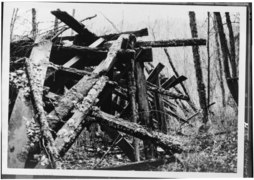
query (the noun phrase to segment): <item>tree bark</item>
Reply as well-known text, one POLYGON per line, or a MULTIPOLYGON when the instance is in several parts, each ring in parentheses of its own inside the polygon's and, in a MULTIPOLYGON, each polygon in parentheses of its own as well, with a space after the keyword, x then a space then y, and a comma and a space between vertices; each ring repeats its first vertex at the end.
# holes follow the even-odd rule
POLYGON ((38 32, 37 25, 36 16, 36 12, 35 8, 32 8, 32 37, 35 41, 37 33, 38 32))
POLYGON ((238 77, 237 74, 236 56, 235 47, 235 43, 233 30, 232 25, 230 18, 229 12, 224 13, 226 14, 226 19, 227 25, 229 32, 230 49, 230 59, 232 71, 232 78, 236 78, 238 77))
POLYGON ((13 34, 15 23, 17 18, 17 14, 19 9, 18 8, 14 8, 13 11, 11 22, 10 29, 10 42, 12 42, 13 38, 13 34))
POLYGON ((176 138, 174 136, 166 135, 162 133, 154 131, 149 132, 149 131, 142 126, 138 124, 131 122, 127 122, 129 121, 120 118, 116 118, 115 116, 105 113, 101 111, 97 108, 95 107, 92 112, 91 115, 97 119, 94 121, 98 121, 98 123, 105 125, 128 134, 136 137, 143 140, 149 140, 154 144, 159 146, 165 150, 168 153, 172 154, 177 153, 181 153, 182 151, 181 147, 180 146, 181 142, 176 138))
POLYGON ((214 22, 215 34, 215 40, 216 52, 216 56, 218 60, 217 63, 218 61, 219 71, 219 76, 220 86, 222 95, 221 99, 222 97, 222 104, 224 108, 226 106, 225 95, 225 90, 223 80, 223 68, 222 64, 221 55, 219 47, 220 47, 219 40, 218 30, 217 27, 216 23, 216 19, 214 16, 214 20, 213 24, 214 22))
POLYGON ((80 104, 77 105, 77 109, 73 115, 72 116, 57 133, 57 138, 56 136, 55 142, 56 146, 61 157, 67 152, 78 136, 82 131, 86 124, 86 120, 87 116, 91 111, 92 106, 96 104, 97 102, 97 98, 102 91, 106 84, 108 80, 109 79, 105 76, 101 76, 103 77, 100 77, 89 91, 87 95, 80 104))
MULTIPOLYGON (((200 106, 203 110, 203 123, 207 123, 208 119, 208 114, 206 101, 206 97, 205 86, 203 80, 203 76, 201 66, 201 64, 199 52, 199 47, 197 46, 193 46, 192 48, 196 74, 197 84, 198 92, 199 96, 199 100, 200 106)), ((197 38, 198 36, 196 21, 195 13, 193 12, 189 12, 190 23, 191 33, 193 38, 197 38)))
POLYGON ((216 19, 216 23, 218 32, 220 39, 221 48, 223 60, 224 66, 224 71, 226 79, 227 84, 230 92, 233 98, 238 105, 238 80, 236 79, 232 79, 231 75, 228 60, 229 62, 229 55, 228 57, 229 52, 227 44, 227 40, 224 31, 221 16, 219 12, 214 12, 214 15, 216 19))

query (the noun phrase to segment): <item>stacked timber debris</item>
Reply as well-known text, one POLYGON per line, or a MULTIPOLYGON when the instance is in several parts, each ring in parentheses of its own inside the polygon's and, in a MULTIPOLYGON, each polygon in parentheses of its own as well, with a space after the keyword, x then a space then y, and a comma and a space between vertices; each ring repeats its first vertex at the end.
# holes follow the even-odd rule
POLYGON ((39 36, 34 40, 15 42, 11 44, 11 52, 22 58, 15 64, 25 63, 25 68, 28 88, 19 90, 15 103, 10 109, 11 113, 9 123, 9 143, 8 164, 9 168, 62 168, 62 159, 66 153, 77 139, 85 127, 95 123, 113 140, 117 140, 116 146, 120 148, 131 161, 140 161, 133 164, 119 167, 119 169, 146 167, 146 163, 157 165, 166 162, 161 159, 156 159, 158 156, 157 147, 161 148, 172 159, 175 153, 183 152, 181 145, 183 141, 170 132, 168 123, 171 119, 175 119, 181 124, 191 125, 188 121, 177 114, 176 107, 186 108, 181 101, 186 101, 195 112, 196 110, 182 82, 188 79, 178 74, 166 50, 165 50, 175 75, 169 78, 160 74, 165 65, 160 63, 155 67, 151 66, 152 58, 152 48, 165 47, 192 46, 205 45, 206 41, 202 39, 194 39, 158 41, 137 41, 137 37, 148 36, 148 30, 144 29, 101 36, 97 36, 91 32, 81 23, 65 12, 58 10, 51 13, 78 34, 74 36, 64 37, 57 37, 62 31, 45 36, 39 36), (134 144, 130 143, 123 135, 123 133, 134 137, 134 144), (64 45, 65 40, 71 41, 73 45, 64 45), (144 157, 140 153, 140 143, 143 147, 144 157), (183 88, 184 94, 175 86, 179 85, 183 88))

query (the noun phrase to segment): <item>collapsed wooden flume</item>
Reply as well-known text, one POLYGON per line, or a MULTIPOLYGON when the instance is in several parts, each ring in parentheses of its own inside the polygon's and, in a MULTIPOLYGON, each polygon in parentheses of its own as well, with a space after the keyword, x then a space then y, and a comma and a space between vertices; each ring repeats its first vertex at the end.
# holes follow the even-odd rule
MULTIPOLYGON (((59 38, 54 38, 54 43, 43 38, 34 45, 28 62, 38 62, 35 69, 31 68, 32 63, 27 63, 27 72, 31 95, 30 100, 26 99, 21 91, 18 97, 33 103, 28 107, 26 103, 17 98, 10 120, 9 128, 10 132, 9 141, 8 166, 12 168, 61 168, 61 159, 79 136, 83 129, 93 123, 97 123, 101 125, 106 133, 113 139, 122 136, 119 131, 139 139, 143 141, 146 148, 145 159, 151 159, 156 157, 156 146, 160 146, 170 156, 183 151, 181 147, 182 143, 179 139, 169 134, 166 128, 167 124, 167 118, 175 118, 183 123, 190 124, 171 110, 175 109, 170 99, 178 99, 182 101, 189 101, 190 97, 186 94, 175 92, 173 88, 187 79, 186 77, 177 75, 166 79, 162 82, 160 74, 165 65, 159 64, 149 72, 145 70, 145 63, 152 61, 152 48, 161 47, 194 46, 205 45, 206 41, 202 39, 173 40, 148 42, 142 41, 136 41, 136 36, 148 36, 147 28, 137 31, 130 31, 117 34, 112 34, 99 37, 92 33, 79 22, 65 12, 58 10, 51 13, 79 34, 74 37, 68 37, 67 40, 75 40, 73 46, 64 46, 59 43, 59 38), (19 145, 15 144, 19 139, 17 134, 24 133, 25 118, 31 121, 31 116, 33 122, 40 127, 39 139, 35 142, 28 138, 22 141, 19 145), (51 77, 60 72, 74 77, 67 92, 58 94, 56 89, 63 89, 67 81, 63 80, 54 84, 51 77), (43 107, 43 97, 53 98, 55 105, 47 113, 43 107), (39 154, 46 156, 49 161, 45 166, 37 165, 39 161, 33 157, 39 154), (62 53, 68 51, 73 57, 62 62, 57 58, 62 53), (109 103, 115 107, 114 111, 107 110, 106 103, 109 103), (29 113, 19 111, 20 106, 26 106, 29 113), (50 86, 49 91, 45 94, 43 90, 43 85, 50 86), (96 66, 88 70, 84 70, 91 66, 96 66), (132 87, 128 89, 128 81, 132 87), (17 114, 24 118, 18 119, 17 114), (47 96, 50 92, 54 96, 47 96), (22 154, 23 159, 17 157, 22 154), (123 101, 126 106, 121 106, 123 101), (23 147, 27 147, 25 153, 23 147), (127 73, 131 74, 128 79, 127 73), (22 126, 17 125, 18 121, 22 126), (153 109, 156 113, 152 114, 153 109)), ((131 161, 136 161, 139 153, 138 142, 132 146, 123 136, 118 145, 131 161)), ((32 130, 28 128, 26 132, 32 130)))

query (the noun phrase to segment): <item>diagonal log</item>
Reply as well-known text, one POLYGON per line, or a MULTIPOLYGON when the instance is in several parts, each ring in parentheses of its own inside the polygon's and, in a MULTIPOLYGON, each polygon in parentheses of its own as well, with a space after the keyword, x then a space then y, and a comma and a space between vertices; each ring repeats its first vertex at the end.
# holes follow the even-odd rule
POLYGON ((171 154, 177 153, 181 153, 182 151, 181 146, 180 148, 181 143, 178 138, 168 135, 166 135, 162 133, 154 131, 149 131, 142 126, 136 123, 130 122, 121 118, 118 118, 114 116, 101 111, 96 107, 94 107, 91 116, 95 117, 97 122, 99 123, 128 134, 136 137, 143 140, 149 140, 154 144, 159 146, 165 150, 165 152, 167 152, 171 154))
POLYGON ((57 138, 56 136, 55 143, 57 148, 60 155, 63 156, 68 150, 82 131, 85 126, 84 125, 86 124, 85 121, 88 114, 91 110, 91 107, 97 103, 97 98, 102 91, 105 86, 108 79, 106 76, 101 76, 98 80, 90 90, 87 95, 80 104, 77 105, 77 109, 73 115, 72 116, 57 133, 57 138))
POLYGON ((64 118, 68 115, 69 111, 73 108, 75 104, 83 99, 87 94, 97 80, 98 78, 98 74, 110 70, 116 60, 116 56, 119 49, 121 49, 122 42, 123 40, 123 36, 121 36, 112 46, 109 50, 108 54, 106 59, 100 63, 94 71, 93 70, 94 75, 89 76, 85 76, 75 85, 60 99, 56 108, 48 115, 50 126, 50 127, 56 131, 60 129, 62 124, 61 120, 65 121, 66 120, 64 118))
MULTIPOLYGON (((43 92, 43 84, 41 80, 45 78, 46 70, 45 64, 44 66, 39 62, 35 62, 32 60, 27 60, 26 63, 26 69, 29 82, 30 86, 30 91, 32 96, 32 100, 36 115, 37 119, 36 119, 40 125, 42 137, 42 139, 47 156, 50 160, 52 168, 53 167, 61 167, 61 164, 60 157, 55 146, 54 140, 52 136, 43 106, 42 94, 43 92)), ((42 64, 44 60, 45 59, 41 59, 42 64)))
MULTIPOLYGON (((32 162, 26 160, 30 158, 28 151, 34 151, 33 145, 39 142, 38 141, 34 142, 35 136, 34 134, 33 137, 27 136, 27 128, 26 130, 28 124, 34 124, 39 127, 38 122, 34 118, 34 111, 31 100, 25 97, 26 92, 24 90, 20 90, 15 103, 9 122, 9 129, 8 142, 9 146, 8 153, 8 168, 25 168, 30 166, 32 162)), ((42 86, 44 82, 46 72, 52 45, 52 42, 48 40, 45 40, 41 37, 37 37, 35 43, 36 41, 37 46, 34 46, 31 52, 30 57, 31 62, 41 67, 40 68, 40 73, 36 83, 40 86, 42 86)))
POLYGON ((93 72, 98 74, 101 73, 105 73, 109 71, 115 62, 117 58, 117 55, 118 51, 122 48, 122 44, 124 40, 125 39, 129 39, 129 35, 123 34, 125 35, 121 35, 112 45, 105 60, 104 60, 95 68, 93 72))

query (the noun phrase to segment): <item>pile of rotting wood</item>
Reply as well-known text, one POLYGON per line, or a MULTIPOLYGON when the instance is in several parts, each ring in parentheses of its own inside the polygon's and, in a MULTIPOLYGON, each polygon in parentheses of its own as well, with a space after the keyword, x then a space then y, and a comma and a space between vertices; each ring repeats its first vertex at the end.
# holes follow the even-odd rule
MULTIPOLYGON (((189 122, 177 115, 175 108, 180 105, 174 103, 176 99, 188 102, 192 108, 196 110, 188 95, 182 82, 188 78, 178 75, 171 61, 170 63, 176 75, 169 78, 159 75, 164 66, 161 62, 154 68, 148 63, 152 61, 152 48, 163 47, 192 46, 205 45, 206 41, 202 39, 194 39, 158 41, 137 41, 136 37, 147 36, 149 30, 145 29, 101 36, 97 36, 91 32, 82 24, 65 12, 58 10, 51 13, 78 33, 74 37, 59 37, 55 34, 37 37, 35 41, 19 41, 11 44, 11 51, 15 56, 24 57, 17 63, 25 63, 26 74, 29 90, 20 89, 13 107, 9 121, 9 131, 8 168, 62 168, 62 158, 76 140, 83 129, 93 123, 98 123, 104 132, 108 134, 112 140, 121 137, 117 145, 132 162, 146 159, 147 161, 135 162, 132 168, 145 167, 146 162, 157 165, 166 162, 160 159, 156 159, 157 155, 156 147, 160 147, 171 158, 177 153, 184 151, 181 146, 182 140, 168 132, 168 121, 173 118, 183 124, 189 122), (134 144, 125 139, 119 131, 135 137, 134 144), (145 157, 140 157, 139 141, 143 143, 145 157), (64 40, 72 41, 73 45, 63 45, 64 40), (179 84, 183 87, 184 94, 175 86, 179 84)), ((118 167, 124 169, 130 165, 118 167)))

